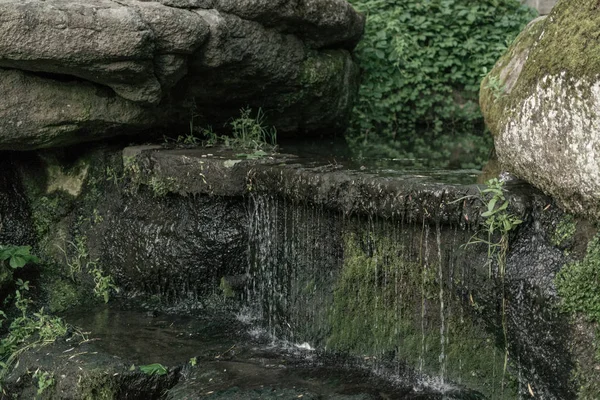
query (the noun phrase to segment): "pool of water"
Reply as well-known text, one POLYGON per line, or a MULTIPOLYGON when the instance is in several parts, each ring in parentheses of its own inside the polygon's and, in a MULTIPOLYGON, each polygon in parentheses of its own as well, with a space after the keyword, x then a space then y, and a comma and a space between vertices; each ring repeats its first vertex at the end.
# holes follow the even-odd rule
POLYGON ((473 169, 445 169, 423 168, 423 160, 408 159, 375 158, 355 159, 343 140, 330 139, 326 142, 321 141, 315 142, 305 141, 284 141, 280 147, 280 153, 293 154, 298 157, 291 161, 312 166, 319 165, 371 174, 379 176, 418 181, 424 183, 453 184, 470 185, 476 183, 481 171, 473 169))
POLYGON ((181 366, 181 380, 164 395, 169 399, 333 399, 361 400, 382 399, 477 399, 478 395, 447 386, 442 390, 434 386, 405 381, 389 374, 375 373, 372 368, 350 360, 317 352, 307 344, 288 343, 271 338, 239 314, 223 312, 201 312, 194 315, 174 315, 155 312, 119 304, 90 309, 77 310, 65 315, 67 321, 86 332, 96 350, 119 358, 134 365, 159 363, 170 368, 181 366))

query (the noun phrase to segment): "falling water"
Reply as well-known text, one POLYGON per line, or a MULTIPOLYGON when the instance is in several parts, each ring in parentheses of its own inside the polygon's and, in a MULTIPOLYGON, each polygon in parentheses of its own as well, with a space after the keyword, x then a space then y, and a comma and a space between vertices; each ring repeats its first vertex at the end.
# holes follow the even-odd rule
POLYGON ((461 382, 489 393, 498 378, 492 371, 499 368, 489 356, 495 345, 494 339, 478 327, 468 295, 472 290, 471 285, 479 285, 477 276, 466 275, 459 244, 467 242, 470 233, 456 228, 447 229, 437 222, 431 230, 430 222, 423 219, 419 224, 399 218, 385 218, 374 215, 348 215, 306 202, 296 202, 268 194, 254 193, 249 208, 250 238, 248 273, 252 280, 248 294, 249 300, 256 305, 270 335, 298 344, 307 342, 314 347, 356 356, 375 369, 405 380, 416 375, 435 376, 434 380, 422 379, 444 389, 449 382, 461 382))
POLYGON ((443 263, 441 252, 441 234, 439 222, 436 226, 436 238, 437 244, 438 266, 439 289, 440 311, 440 358, 440 373, 439 377, 442 385, 445 383, 446 367, 445 340, 446 340, 444 308, 444 286, 443 263))

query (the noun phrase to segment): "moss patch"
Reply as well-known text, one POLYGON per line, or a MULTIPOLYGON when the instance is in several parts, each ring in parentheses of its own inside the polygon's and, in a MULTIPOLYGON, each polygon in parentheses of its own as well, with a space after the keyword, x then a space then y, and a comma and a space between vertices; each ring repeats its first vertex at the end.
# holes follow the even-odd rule
MULTIPOLYGON (((600 235, 596 235, 588 244, 587 252, 583 260, 571 263, 563 267, 556 277, 555 281, 558 292, 562 299, 561 306, 563 310, 576 316, 581 314, 591 326, 583 329, 596 329, 595 338, 590 339, 591 343, 588 344, 583 352, 578 351, 578 364, 574 379, 579 389, 579 399, 597 399, 600 392, 600 343, 598 324, 600 320, 600 235)), ((582 322, 574 324, 577 326, 584 325, 582 322)))
POLYGON ((311 53, 307 59, 303 63, 301 69, 300 81, 303 86, 307 87, 311 87, 328 81, 332 78, 344 72, 344 55, 342 51, 330 50, 328 51, 311 53))
POLYGON ((72 307, 82 304, 85 294, 72 282, 66 279, 54 278, 45 284, 44 290, 46 291, 48 298, 48 303, 49 311, 54 313, 58 312, 62 312, 72 307))
POLYGON ((532 49, 529 59, 521 77, 522 86, 526 87, 534 85, 547 75, 558 75, 564 72, 568 78, 596 78, 600 72, 600 45, 598 45, 598 26, 600 26, 600 8, 597 0, 561 0, 553 9, 551 14, 545 21, 542 34, 532 49))
MULTIPOLYGON (((334 291, 334 299, 329 316, 331 331, 327 345, 330 349, 348 352, 355 355, 398 360, 430 374, 439 375, 441 371, 451 380, 465 384, 495 398, 514 398, 515 392, 512 384, 502 390, 504 351, 496 348, 493 338, 474 324, 458 298, 454 298, 452 292, 446 289, 443 296, 445 305, 444 335, 441 335, 440 310, 440 289, 437 264, 408 259, 401 245, 385 237, 374 237, 360 238, 352 234, 345 237, 344 254, 344 265, 334 291)), ((505 383, 511 380, 509 376, 505 376, 505 383)))
POLYGON ((559 294, 562 299, 561 306, 565 311, 581 313, 587 317, 590 321, 596 322, 600 322, 600 235, 598 235, 589 242, 586 257, 581 261, 572 263, 563 267, 556 277, 555 281, 559 294))
POLYGON ((512 100, 513 98, 512 91, 515 87, 518 79, 519 79, 531 49, 539 38, 543 31, 545 19, 533 20, 524 30, 523 30, 485 78, 481 82, 479 103, 487 126, 494 135, 498 134, 505 121, 510 117, 512 100))
POLYGON ((573 216, 569 214, 565 214, 560 220, 557 225, 551 239, 552 244, 556 246, 562 246, 565 242, 570 241, 573 237, 576 231, 576 224, 575 220, 573 216))
MULTIPOLYGON (((480 104, 484 113, 486 124, 494 134, 499 133, 502 126, 511 118, 512 114, 520 109, 519 105, 525 99, 531 96, 545 76, 561 76, 564 81, 568 82, 572 80, 587 82, 596 81, 600 73, 600 45, 598 41, 598 26, 600 26, 600 10, 597 0, 562 0, 554 8, 548 17, 531 24, 520 34, 487 77, 481 83, 480 104), (496 100, 490 87, 490 77, 499 77, 502 84, 518 77, 517 82, 508 82, 511 89, 508 94, 496 100), (527 59, 519 73, 514 73, 512 69, 519 58, 527 59)), ((574 98, 586 97, 591 93, 588 84, 571 88, 574 98)))
POLYGON ((115 379, 110 375, 103 371, 99 370, 97 371, 91 371, 87 374, 81 377, 79 384, 80 395, 83 400, 112 400, 117 398, 118 386, 115 379))

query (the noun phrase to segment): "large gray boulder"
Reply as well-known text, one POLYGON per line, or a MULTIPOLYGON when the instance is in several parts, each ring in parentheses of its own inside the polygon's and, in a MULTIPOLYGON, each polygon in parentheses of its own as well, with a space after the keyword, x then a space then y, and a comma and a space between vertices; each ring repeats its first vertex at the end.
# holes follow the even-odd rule
POLYGON ((0 4, 0 56, 0 66, 25 70, 68 75, 108 86, 123 98, 138 102, 159 103, 162 94, 159 79, 166 79, 155 67, 155 57, 191 54, 209 36, 208 24, 196 13, 152 3, 138 2, 120 3, 106 0, 40 1, 2 0, 0 4))
POLYGON ((480 102, 486 122, 493 134, 498 158, 504 168, 555 197, 564 208, 571 212, 600 218, 600 43, 596 40, 600 17, 597 0, 562 0, 554 8, 550 16, 533 21, 520 35, 481 84, 480 102))
POLYGON ((364 20, 345 0, 237 0, 169 0, 149 1, 127 0, 0 0, 0 86, 4 89, 0 104, 0 149, 28 149, 57 146, 164 127, 187 126, 193 117, 196 125, 209 124, 219 126, 238 114, 241 107, 262 108, 280 133, 308 133, 344 130, 357 86, 358 69, 350 53, 362 35, 364 20))

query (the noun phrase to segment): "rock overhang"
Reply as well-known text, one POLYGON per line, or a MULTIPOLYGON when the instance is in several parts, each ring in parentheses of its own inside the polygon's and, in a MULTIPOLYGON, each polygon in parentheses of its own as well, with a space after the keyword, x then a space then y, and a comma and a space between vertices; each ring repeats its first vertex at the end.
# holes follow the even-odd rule
POLYGON ((0 22, 0 78, 6 86, 0 131, 0 149, 26 150, 59 146, 138 132, 178 124, 184 127, 191 115, 203 115, 205 124, 218 124, 235 117, 241 107, 262 108, 281 133, 338 132, 344 129, 358 85, 358 69, 350 53, 362 35, 364 20, 345 0, 293 1, 147 1, 73 0, 25 1, 3 0, 0 4, 2 15, 0 22), (314 80, 307 79, 306 69, 319 61, 323 65, 314 80), (27 93, 23 100, 19 93, 27 93))

